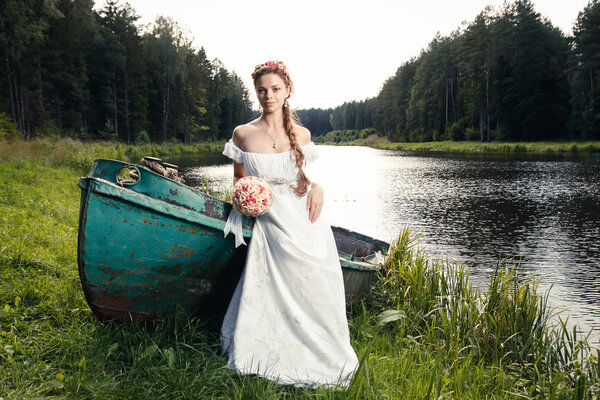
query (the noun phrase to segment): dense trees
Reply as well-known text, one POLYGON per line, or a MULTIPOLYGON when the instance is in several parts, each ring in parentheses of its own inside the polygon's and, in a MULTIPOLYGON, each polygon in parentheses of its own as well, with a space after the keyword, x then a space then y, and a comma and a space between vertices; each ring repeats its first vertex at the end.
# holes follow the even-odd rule
POLYGON ((582 137, 600 139, 600 13, 600 4, 599 0, 593 0, 579 14, 573 30, 573 45, 574 53, 571 72, 571 105, 573 109, 571 124, 571 129, 582 137))
POLYGON ((519 0, 506 5, 497 14, 487 7, 474 21, 447 37, 436 37, 419 57, 401 66, 395 75, 385 82, 376 101, 374 126, 392 140, 424 141, 446 139, 456 140, 471 139, 539 140, 566 136, 570 110, 569 99, 568 62, 570 51, 567 38, 536 12, 529 0, 519 0))
POLYGON ((323 135, 332 130, 331 125, 331 114, 333 111, 333 109, 318 109, 313 108, 309 109, 299 110, 297 112, 298 116, 301 121, 302 125, 308 128, 313 136, 319 136, 323 135))
POLYGON ((9 90, 2 90, 3 96, 2 103, 4 107, 2 111, 10 111, 24 137, 28 138, 31 134, 33 128, 40 125, 45 115, 49 111, 46 103, 47 99, 44 95, 44 80, 42 74, 41 64, 44 60, 41 50, 45 44, 45 33, 49 28, 51 21, 57 17, 60 13, 54 3, 34 0, 23 0, 19 1, 3 1, 0 11, 0 49, 3 60, 0 64, 2 69, 3 87, 9 90))
MULTIPOLYGON (((253 117, 248 91, 239 77, 229 71, 217 60, 209 60, 203 48, 197 49, 175 21, 160 16, 142 32, 135 11, 126 3, 108 0, 96 11, 92 0, 3 0, 0 4, 0 124, 0 137, 13 136, 16 128, 24 138, 56 133, 69 137, 116 139, 129 143, 136 141, 188 141, 229 137, 234 126, 253 117)), ((335 108, 298 110, 300 118, 316 137, 336 130, 336 139, 374 130, 394 141, 461 140, 535 140, 567 137, 600 139, 600 0, 591 0, 575 20, 572 37, 567 37, 535 11, 530 0, 517 0, 496 11, 487 7, 472 21, 446 37, 437 35, 420 55, 402 64, 394 75, 385 81, 377 97, 359 101, 349 101, 335 108)))
POLYGON ((339 106, 333 109, 317 109, 299 110, 298 115, 303 125, 309 129, 313 136, 320 136, 332 131, 341 131, 352 130, 358 132, 364 129, 372 128, 374 123, 374 114, 375 98, 370 98, 363 101, 356 101, 346 102, 339 106))
POLYGON ((395 75, 386 81, 375 101, 374 120, 374 126, 378 132, 386 133, 391 140, 398 141, 406 141, 410 138, 405 134, 409 132, 407 114, 410 98, 410 90, 415 73, 417 64, 417 60, 411 60, 400 67, 395 75))
MULTIPOLYGON (((487 7, 475 19, 447 37, 436 36, 421 54, 400 66, 395 75, 385 81, 377 97, 363 102, 350 102, 329 110, 310 110, 309 124, 330 117, 329 131, 353 130, 356 137, 362 129, 372 127, 393 141, 468 140, 487 141, 497 139, 516 141, 564 138, 600 138, 600 0, 592 0, 579 15, 573 30, 573 37, 567 37, 538 14, 529 0, 518 0, 507 4, 497 12, 487 7), (356 119, 358 107, 366 118, 356 119)), ((334 140, 350 135, 337 132, 334 140)), ((324 129, 319 127, 314 133, 321 135, 324 129)))
POLYGON ((334 109, 330 116, 331 126, 332 130, 362 130, 373 126, 373 121, 374 105, 375 99, 371 98, 363 101, 356 101, 346 102, 334 109))
POLYGON ((117 139, 130 143, 136 140, 183 141, 231 136, 232 127, 246 120, 251 111, 248 92, 239 77, 229 71, 217 60, 208 60, 203 48, 195 49, 175 21, 161 16, 143 33, 137 24, 138 16, 128 4, 121 5, 115 0, 109 0, 95 12, 93 0, 5 0, 0 5, 0 88, 0 113, 11 115, 24 138, 55 133, 71 137, 117 139))

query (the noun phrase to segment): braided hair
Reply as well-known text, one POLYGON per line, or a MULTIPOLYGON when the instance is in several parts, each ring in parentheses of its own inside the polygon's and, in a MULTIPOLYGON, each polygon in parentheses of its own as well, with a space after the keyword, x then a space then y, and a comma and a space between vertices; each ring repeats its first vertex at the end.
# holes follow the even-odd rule
MULTIPOLYGON (((290 150, 294 152, 296 165, 299 167, 299 172, 297 186, 293 188, 298 195, 301 196, 307 193, 310 182, 302 168, 304 163, 304 156, 301 147, 298 143, 296 135, 294 131, 294 123, 301 125, 296 114, 290 107, 289 103, 286 98, 283 105, 283 114, 284 128, 288 137, 291 146, 290 150)), ((266 61, 268 62, 256 66, 252 76, 255 85, 260 77, 270 73, 275 73, 284 81, 291 95, 294 89, 293 84, 286 67, 282 61, 266 61)))

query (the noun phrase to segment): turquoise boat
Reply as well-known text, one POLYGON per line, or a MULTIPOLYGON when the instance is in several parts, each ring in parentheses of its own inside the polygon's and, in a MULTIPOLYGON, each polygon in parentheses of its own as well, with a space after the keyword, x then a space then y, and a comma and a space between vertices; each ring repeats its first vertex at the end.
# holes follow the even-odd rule
MULTIPOLYGON (((224 238, 223 229, 233 205, 159 174, 148 167, 114 160, 98 159, 94 163, 88 176, 80 178, 78 185, 81 189, 78 243, 78 265, 81 282, 86 299, 94 314, 101 320, 158 320, 181 312, 199 318, 222 318, 243 269, 247 246, 235 247, 233 235, 224 238)), ((343 228, 332 227, 342 266, 348 303, 352 303, 362 295, 376 278, 389 244, 343 228)), ((247 242, 252 238, 253 218, 243 217, 243 234, 247 242)))

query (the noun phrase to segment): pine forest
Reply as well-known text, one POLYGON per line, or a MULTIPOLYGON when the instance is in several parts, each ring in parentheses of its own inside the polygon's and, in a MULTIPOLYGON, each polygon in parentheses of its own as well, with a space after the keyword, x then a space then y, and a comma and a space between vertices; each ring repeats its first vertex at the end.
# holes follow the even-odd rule
MULTIPOLYGON (((257 114, 252 108, 253 89, 245 87, 240 78, 217 59, 209 59, 202 47, 196 48, 176 21, 160 15, 150 26, 140 27, 139 17, 130 5, 112 0, 95 9, 93 0, 4 0, 0 6, 0 138, 58 136, 89 140, 117 140, 125 143, 170 142, 186 143, 228 138, 236 125, 248 121, 257 114)), ((515 141, 534 141, 560 139, 600 139, 600 5, 598 0, 591 0, 573 23, 573 31, 565 34, 537 12, 530 0, 517 0, 498 9, 486 8, 472 21, 464 24, 448 36, 437 35, 419 55, 407 60, 382 85, 377 96, 369 99, 349 101, 334 108, 297 110, 301 120, 316 137, 330 135, 334 141, 376 133, 393 141, 419 142, 444 140, 515 141)))

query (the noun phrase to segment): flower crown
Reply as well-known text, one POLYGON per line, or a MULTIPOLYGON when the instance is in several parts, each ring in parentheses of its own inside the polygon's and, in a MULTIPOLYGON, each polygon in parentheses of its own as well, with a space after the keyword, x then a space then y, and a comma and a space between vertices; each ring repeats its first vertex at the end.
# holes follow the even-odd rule
POLYGON ((262 64, 260 64, 256 65, 255 70, 256 71, 264 67, 273 67, 277 68, 283 72, 287 77, 288 74, 287 69, 283 61, 273 60, 275 61, 268 61, 262 64))

